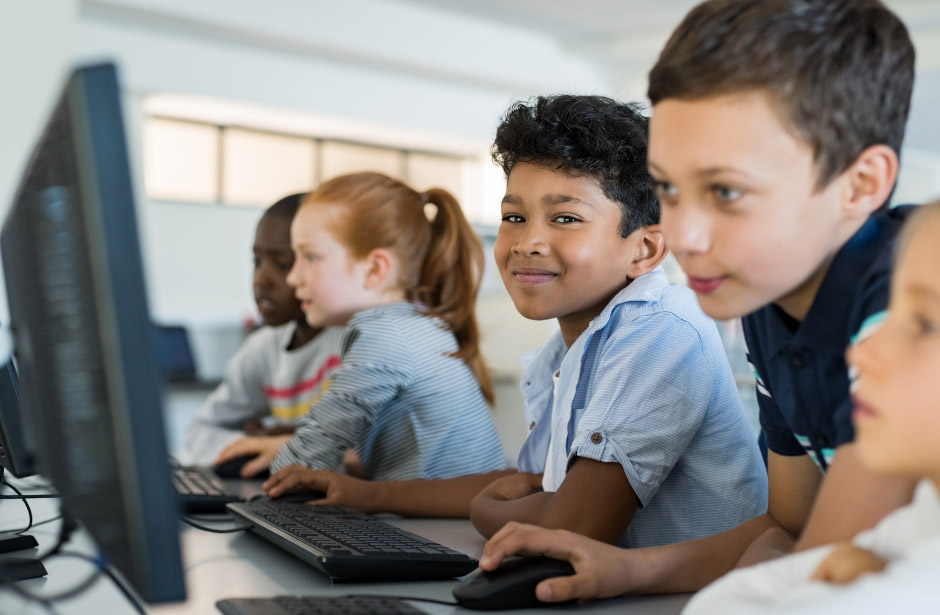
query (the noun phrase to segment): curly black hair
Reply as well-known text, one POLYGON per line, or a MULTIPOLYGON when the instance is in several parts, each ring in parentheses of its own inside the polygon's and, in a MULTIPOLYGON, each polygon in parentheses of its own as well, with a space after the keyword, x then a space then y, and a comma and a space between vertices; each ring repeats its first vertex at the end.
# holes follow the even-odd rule
POLYGON ((539 96, 528 101, 518 101, 511 105, 501 120, 491 150, 492 157, 508 177, 516 163, 523 162, 547 166, 577 176, 586 175, 595 178, 607 197, 618 204, 622 210, 620 232, 622 238, 642 227, 658 223, 660 209, 653 182, 647 167, 648 119, 640 113, 640 105, 618 102, 607 97, 580 95, 539 96))

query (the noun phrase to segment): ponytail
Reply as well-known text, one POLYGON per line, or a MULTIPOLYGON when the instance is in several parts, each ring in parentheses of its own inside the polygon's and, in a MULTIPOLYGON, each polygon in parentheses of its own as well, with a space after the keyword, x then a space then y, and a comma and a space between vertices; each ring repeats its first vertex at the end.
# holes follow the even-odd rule
POLYGON ((433 188, 422 194, 422 201, 436 210, 431 221, 431 244, 420 274, 419 286, 413 291, 413 299, 425 305, 430 313, 448 323, 460 347, 455 356, 464 360, 476 376, 486 400, 492 406, 495 397, 491 380, 480 352, 480 336, 475 314, 476 300, 483 272, 484 260, 481 243, 466 219, 457 201, 447 190, 433 188))
POLYGON ((480 352, 480 337, 475 315, 475 303, 483 273, 484 259, 481 243, 467 221, 455 197, 442 188, 435 188, 421 194, 399 181, 378 173, 364 172, 336 177, 324 183, 308 196, 304 204, 342 204, 342 213, 331 223, 331 231, 355 258, 363 258, 376 248, 391 249, 400 261, 398 284, 409 301, 420 303, 428 314, 439 318, 455 336, 459 349, 452 355, 464 361, 473 372, 488 403, 492 406, 495 397, 491 380, 480 352))

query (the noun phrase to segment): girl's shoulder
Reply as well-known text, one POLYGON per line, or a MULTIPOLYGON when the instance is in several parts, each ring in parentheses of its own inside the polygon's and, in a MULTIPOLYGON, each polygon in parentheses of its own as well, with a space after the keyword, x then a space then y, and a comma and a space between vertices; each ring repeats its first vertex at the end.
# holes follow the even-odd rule
POLYGON ((346 338, 343 346, 347 349, 358 340, 368 340, 372 343, 381 342, 413 346, 416 340, 438 340, 440 344, 449 345, 455 338, 440 319, 426 314, 420 305, 408 302, 396 302, 373 307, 358 313, 347 323, 346 338))

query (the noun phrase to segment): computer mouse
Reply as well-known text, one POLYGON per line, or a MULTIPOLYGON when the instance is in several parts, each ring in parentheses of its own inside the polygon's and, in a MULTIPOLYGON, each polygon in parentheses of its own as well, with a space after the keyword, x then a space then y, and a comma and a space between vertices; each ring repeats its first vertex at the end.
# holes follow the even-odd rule
POLYGON ((540 581, 554 577, 574 574, 574 568, 566 561, 544 557, 524 557, 504 560, 498 569, 491 571, 476 570, 459 583, 453 590, 453 595, 461 607, 477 610, 498 610, 552 606, 560 603, 544 603, 539 601, 535 594, 535 588, 540 581))
MULTIPOLYGON (((215 474, 224 479, 242 479, 240 472, 244 465, 255 458, 255 455, 246 455, 233 458, 216 465, 212 467, 215 474)), ((254 479, 267 479, 270 475, 269 471, 266 469, 249 478, 254 479)))

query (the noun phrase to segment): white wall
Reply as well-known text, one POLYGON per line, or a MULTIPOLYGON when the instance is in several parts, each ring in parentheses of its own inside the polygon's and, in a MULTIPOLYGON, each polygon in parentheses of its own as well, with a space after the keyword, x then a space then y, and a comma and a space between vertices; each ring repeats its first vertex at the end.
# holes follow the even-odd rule
MULTIPOLYGON (((250 245, 260 210, 213 205, 190 205, 148 201, 141 192, 140 133, 143 100, 148 94, 163 93, 205 96, 265 105, 293 112, 325 115, 478 143, 484 149, 491 140, 498 118, 510 101, 540 93, 567 92, 609 93, 611 89, 595 67, 564 52, 553 40, 527 31, 458 17, 429 8, 385 0, 274 0, 262 3, 251 0, 83 0, 77 24, 76 57, 86 60, 114 59, 118 63, 124 92, 132 165, 135 170, 144 258, 152 312, 158 321, 183 323, 202 330, 234 328, 254 310, 250 289, 250 245)), ((486 302, 484 320, 510 324, 516 338, 496 337, 486 350, 499 371, 515 370, 517 354, 545 336, 546 325, 529 323, 517 315, 504 293, 486 302)), ((226 352, 223 346, 217 360, 202 358, 208 376, 220 375, 226 352)))

